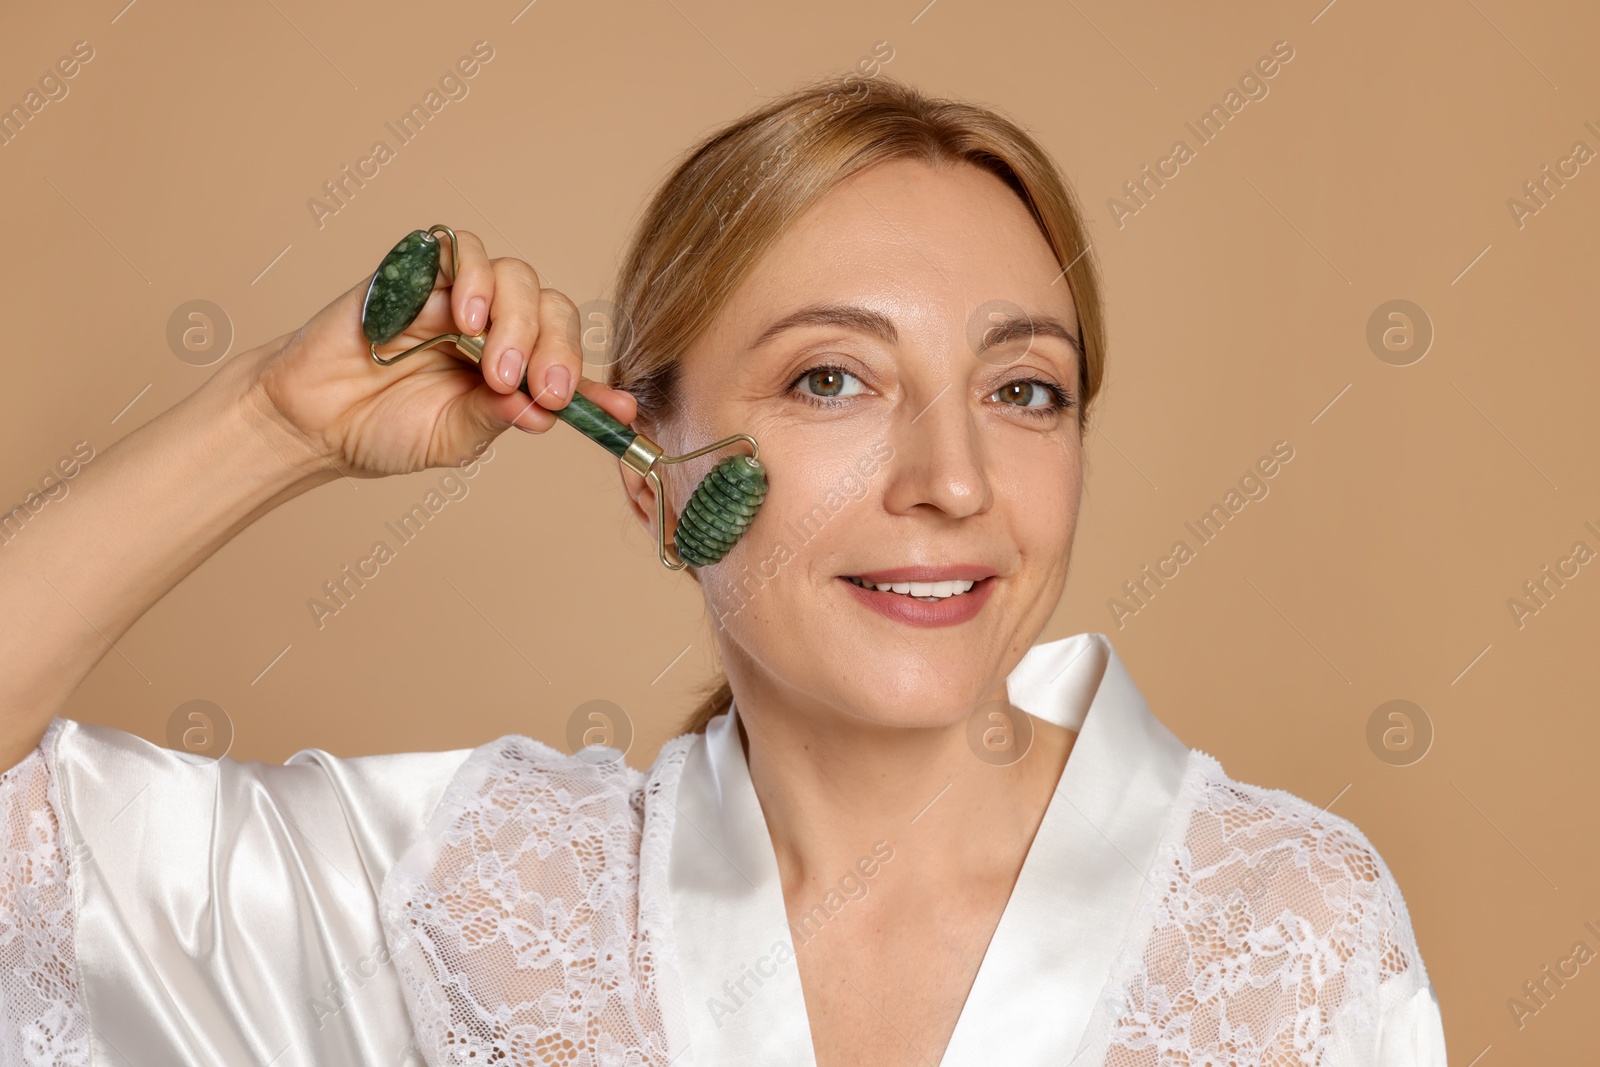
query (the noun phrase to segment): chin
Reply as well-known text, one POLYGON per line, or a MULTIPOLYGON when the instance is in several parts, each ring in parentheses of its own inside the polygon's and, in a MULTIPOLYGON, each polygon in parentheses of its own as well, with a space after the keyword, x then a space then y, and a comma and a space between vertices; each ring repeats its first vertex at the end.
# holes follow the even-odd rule
POLYGON ((968 663, 944 658, 936 668, 918 652, 897 641, 892 647, 874 641, 852 642, 850 649, 819 653, 827 660, 844 665, 826 694, 812 690, 823 702, 842 710, 850 721, 900 729, 942 729, 966 720, 991 690, 996 665, 988 660, 968 663))

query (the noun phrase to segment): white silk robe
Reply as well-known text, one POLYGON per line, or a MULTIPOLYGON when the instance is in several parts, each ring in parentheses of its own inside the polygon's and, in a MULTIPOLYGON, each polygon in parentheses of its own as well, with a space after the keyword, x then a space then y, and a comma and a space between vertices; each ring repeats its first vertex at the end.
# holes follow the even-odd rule
MULTIPOLYGON (((122 732, 57 718, 36 751, 0 778, 0 1065, 305 1065, 515 1064, 812 1067, 815 1060, 776 860, 730 708, 703 733, 668 741, 649 772, 571 755, 516 735, 472 749, 347 759, 308 749, 283 764, 194 760, 122 732)), ((1104 634, 1083 634, 1034 647, 1007 680, 1014 705, 1080 733, 940 1062, 943 1067, 1069 1063, 1085 1067, 1271 1063, 1331 1067, 1445 1067, 1442 1019, 1397 885, 1379 855, 1353 825, 1287 793, 1235 783, 1209 755, 1187 748, 1153 716, 1104 634)), ((849 899, 832 897, 801 933, 812 937, 849 899)))

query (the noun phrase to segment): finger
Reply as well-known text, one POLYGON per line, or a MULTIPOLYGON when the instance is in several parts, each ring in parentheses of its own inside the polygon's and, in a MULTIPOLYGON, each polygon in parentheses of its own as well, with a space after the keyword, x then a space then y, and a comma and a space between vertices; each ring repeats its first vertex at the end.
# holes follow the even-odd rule
POLYGON ((539 332, 540 283, 536 271, 524 261, 510 257, 493 260, 494 290, 489 312, 490 324, 482 359, 482 370, 485 381, 498 392, 511 393, 517 390, 539 332))
POLYGON ((556 415, 536 404, 523 392, 499 393, 486 384, 481 384, 462 398, 461 402, 481 437, 493 438, 512 425, 531 433, 544 433, 560 421, 556 415))
POLYGON ((636 398, 630 393, 599 382, 580 378, 579 391, 625 425, 632 427, 638 416, 638 406, 636 398))
POLYGON ((488 322, 497 279, 481 239, 468 230, 456 230, 456 256, 455 275, 451 275, 450 252, 447 239, 441 253, 441 272, 450 288, 449 300, 456 331, 468 335, 480 334, 488 322))
POLYGON ((526 378, 528 391, 534 400, 547 409, 558 410, 566 406, 573 394, 573 389, 582 376, 583 362, 578 336, 578 308, 571 299, 557 290, 546 288, 539 293, 537 337, 528 362, 526 378))
POLYGON ((372 275, 368 274, 355 283, 350 289, 327 304, 288 337, 288 344, 311 343, 332 352, 346 353, 358 352, 365 358, 368 344, 361 332, 361 317, 367 293, 371 285, 372 275))

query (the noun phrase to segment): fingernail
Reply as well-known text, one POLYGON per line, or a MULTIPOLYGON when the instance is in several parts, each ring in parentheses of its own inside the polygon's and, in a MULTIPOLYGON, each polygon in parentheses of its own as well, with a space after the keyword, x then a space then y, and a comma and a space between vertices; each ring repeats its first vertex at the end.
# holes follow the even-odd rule
POLYGON ((556 365, 547 370, 545 382, 547 390, 557 398, 565 398, 569 396, 571 384, 571 375, 567 368, 560 365, 556 365))
POLYGON ((540 431, 524 426, 519 423, 512 423, 516 428, 526 433, 532 434, 536 434, 540 431))
POLYGON ((486 312, 486 300, 482 297, 476 297, 469 301, 467 312, 468 328, 474 333, 481 332, 486 312))
POLYGON ((508 349, 501 354, 496 371, 505 383, 514 387, 519 384, 524 366, 524 360, 522 354, 514 349, 508 349))

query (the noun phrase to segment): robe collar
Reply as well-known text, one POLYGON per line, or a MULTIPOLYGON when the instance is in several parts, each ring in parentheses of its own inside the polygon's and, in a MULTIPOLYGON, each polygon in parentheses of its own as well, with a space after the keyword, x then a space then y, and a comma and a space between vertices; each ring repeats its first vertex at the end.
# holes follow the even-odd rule
MULTIPOLYGON (((1104 633, 1085 633, 1032 647, 1007 678, 1008 697, 1018 708, 1079 733, 980 966, 939 1067, 990 1065, 1001 1048, 1008 1063, 1061 1063, 1080 1047, 1095 1003, 1128 936, 1142 893, 1152 889, 1151 871, 1178 798, 1191 751, 1155 718, 1104 633)), ((668 877, 678 969, 695 1067, 759 1063, 766 1067, 815 1067, 814 1053, 774 849, 740 744, 735 707, 731 704, 690 748, 679 780, 668 877)))

